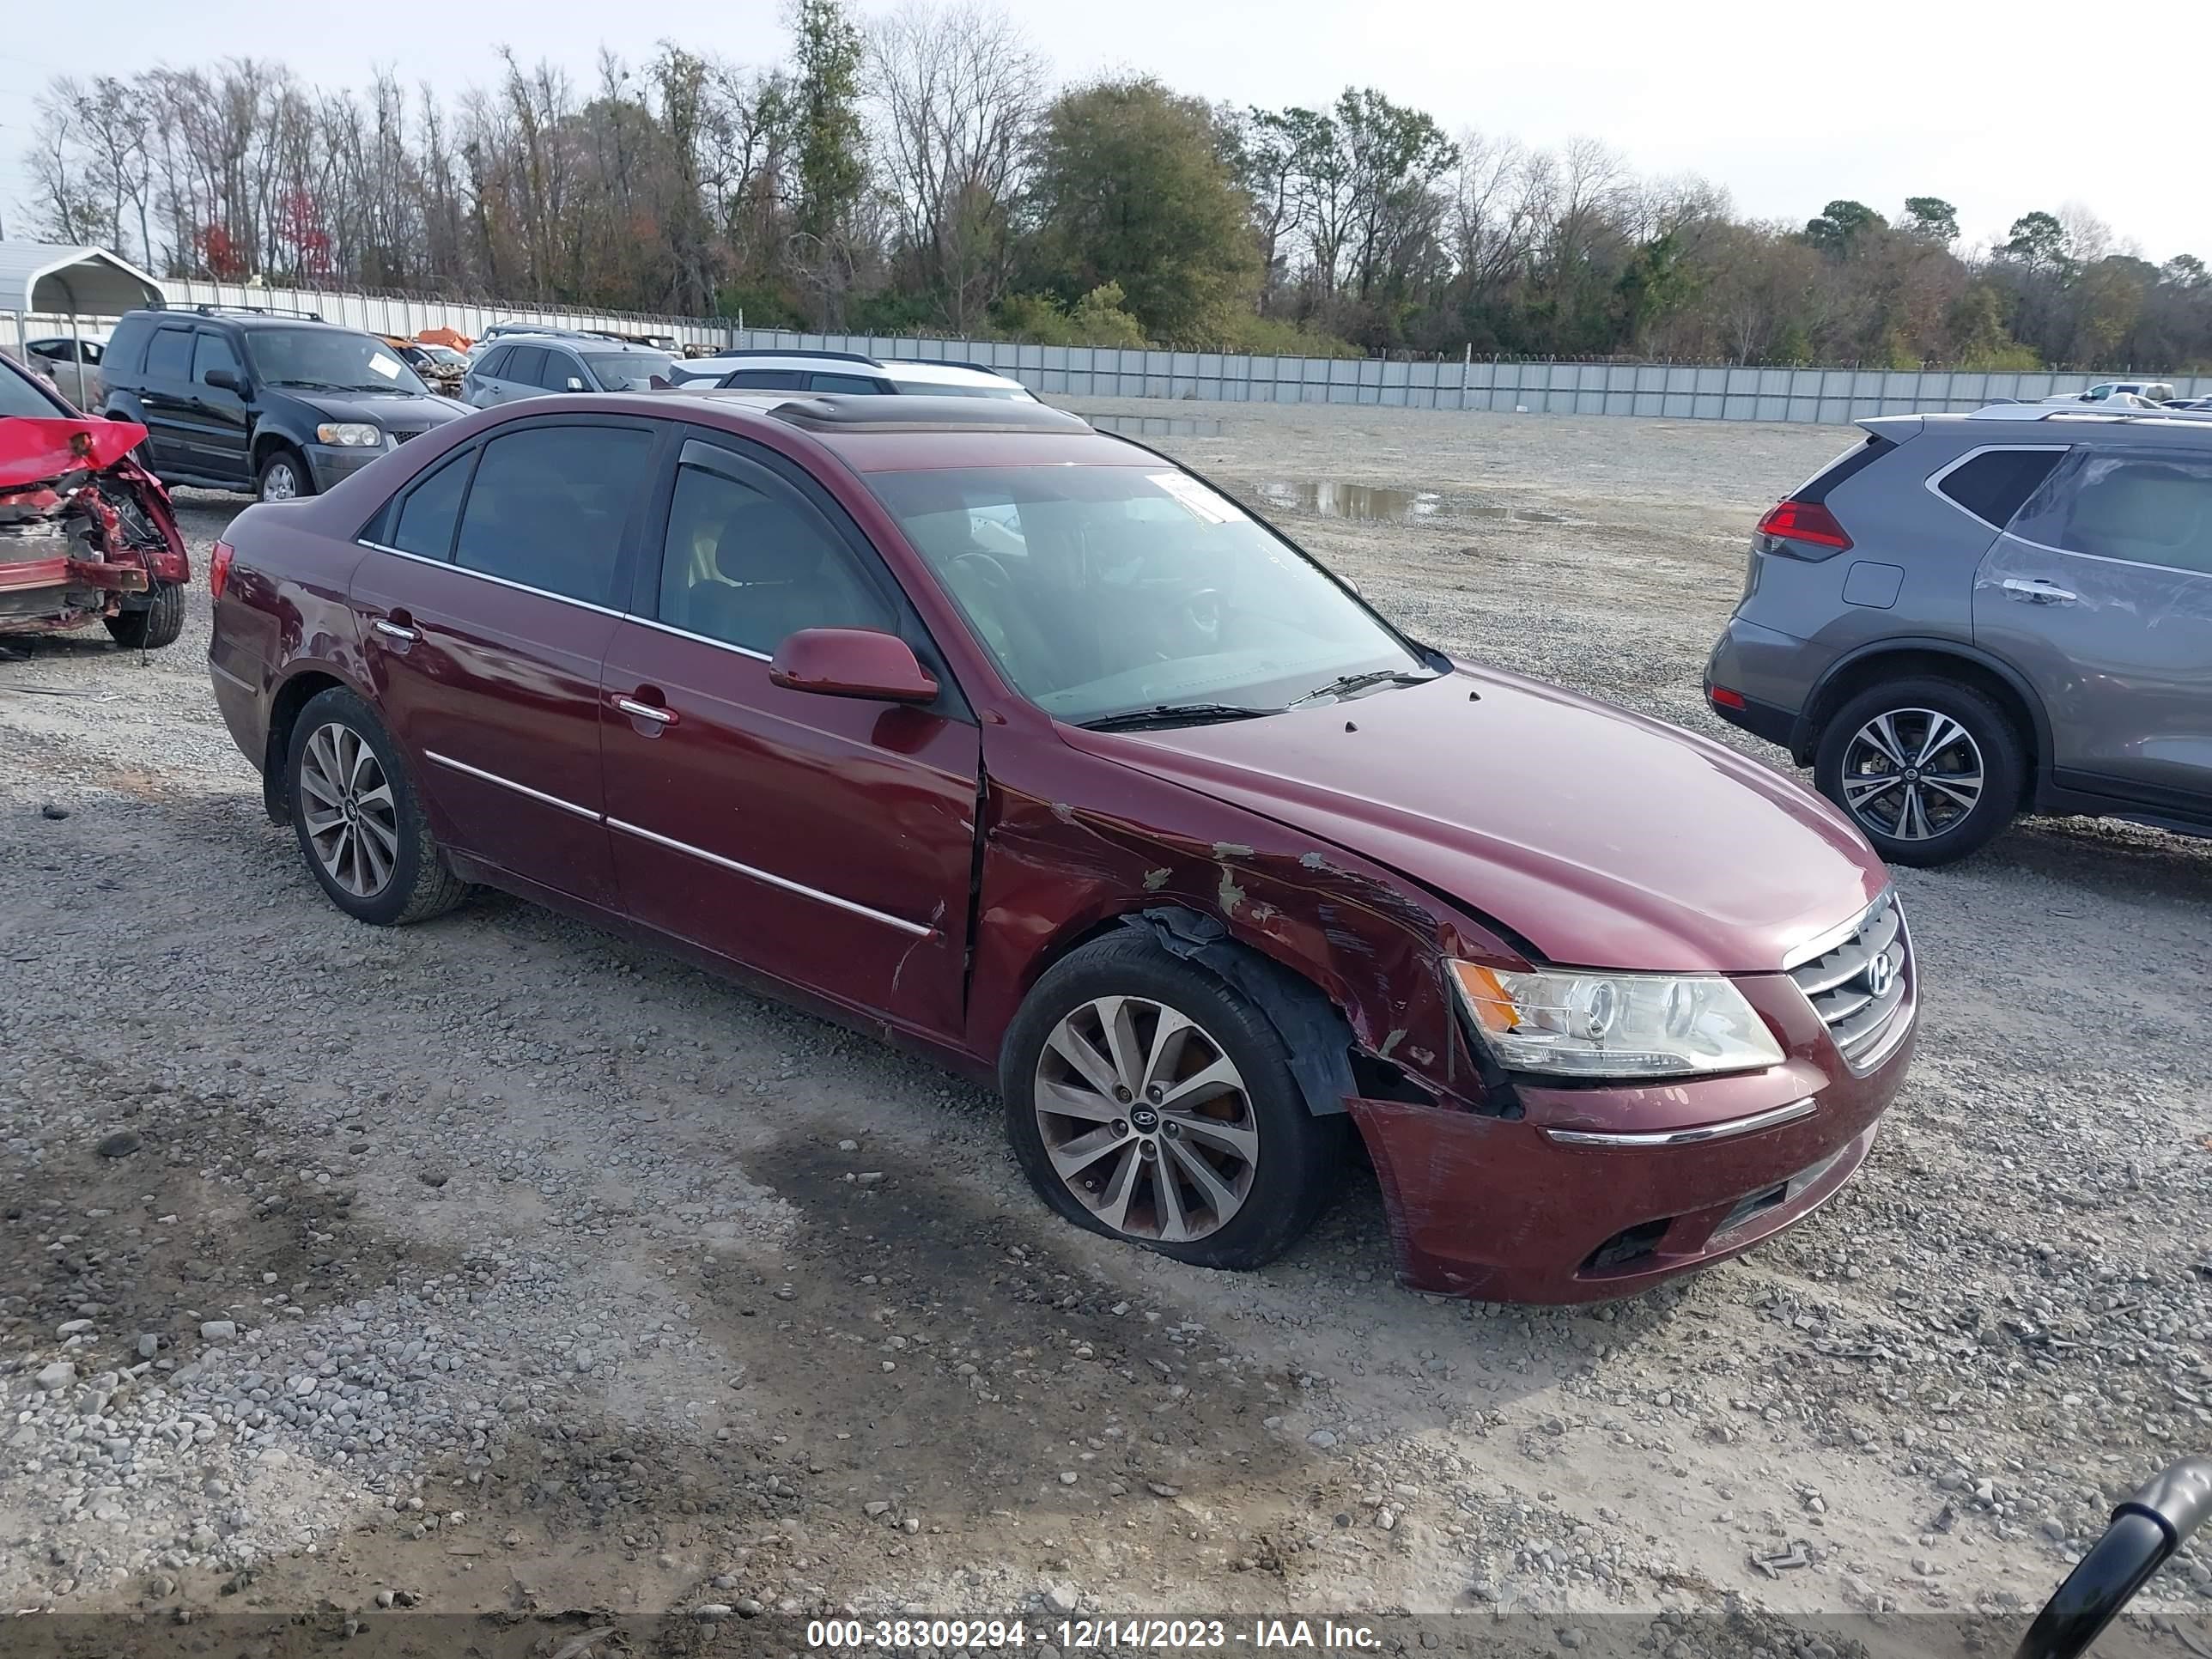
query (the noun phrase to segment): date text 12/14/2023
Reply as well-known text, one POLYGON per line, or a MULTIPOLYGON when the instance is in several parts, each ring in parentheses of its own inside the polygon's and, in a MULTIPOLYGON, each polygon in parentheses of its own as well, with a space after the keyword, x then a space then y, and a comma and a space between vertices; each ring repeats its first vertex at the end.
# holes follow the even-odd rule
POLYGON ((1065 1653, 1101 1650, 1364 1650, 1381 1645, 1373 1631, 1364 1626, 1327 1620, 1259 1618, 1247 1620, 1133 1618, 1084 1618, 1033 1623, 1020 1620, 908 1619, 889 1620, 837 1619, 810 1621, 805 1632, 809 1649, 835 1652, 923 1650, 948 1651, 1022 1649, 1049 1645, 1065 1653))

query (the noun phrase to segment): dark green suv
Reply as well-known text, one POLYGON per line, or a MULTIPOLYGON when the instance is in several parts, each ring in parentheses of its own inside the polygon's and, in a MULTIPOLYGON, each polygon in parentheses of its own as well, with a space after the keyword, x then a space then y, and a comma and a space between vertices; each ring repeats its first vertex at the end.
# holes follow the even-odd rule
POLYGON ((252 491, 265 501, 316 494, 416 435, 469 412, 465 404, 433 392, 386 344, 369 335, 303 313, 204 307, 191 311, 141 310, 127 313, 115 327, 101 366, 105 415, 147 427, 142 460, 163 483, 252 491))

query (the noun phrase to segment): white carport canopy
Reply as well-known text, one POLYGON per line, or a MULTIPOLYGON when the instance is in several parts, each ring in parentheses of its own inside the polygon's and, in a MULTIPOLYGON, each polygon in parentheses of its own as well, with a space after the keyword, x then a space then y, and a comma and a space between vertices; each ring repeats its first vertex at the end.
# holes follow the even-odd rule
POLYGON ((27 335, 27 318, 31 315, 67 316, 73 320, 85 317, 116 316, 131 309, 163 303, 162 290, 155 279, 115 254, 99 247, 0 241, 0 313, 13 314, 15 354, 21 356, 27 335))

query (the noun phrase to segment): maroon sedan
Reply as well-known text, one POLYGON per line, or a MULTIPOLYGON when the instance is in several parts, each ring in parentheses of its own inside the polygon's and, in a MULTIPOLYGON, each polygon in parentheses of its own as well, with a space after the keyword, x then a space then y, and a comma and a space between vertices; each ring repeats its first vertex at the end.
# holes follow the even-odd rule
POLYGON ((547 398, 442 427, 316 499, 250 507, 215 554, 214 688, 231 731, 331 902, 368 923, 420 921, 486 883, 652 939, 1000 1086, 1013 1148, 1045 1201, 1076 1224, 1210 1267, 1256 1267, 1295 1241, 1327 1203, 1356 1129, 1377 1170, 1405 1283, 1491 1298, 1566 1302, 1618 1294, 1737 1252, 1805 1216, 1852 1176, 1906 1069, 1916 1014, 1915 965, 1883 866, 1840 814, 1818 798, 1711 742, 1520 677, 1455 663, 1401 634, 1277 532, 1172 460, 1049 408, 929 398, 681 393, 547 398))

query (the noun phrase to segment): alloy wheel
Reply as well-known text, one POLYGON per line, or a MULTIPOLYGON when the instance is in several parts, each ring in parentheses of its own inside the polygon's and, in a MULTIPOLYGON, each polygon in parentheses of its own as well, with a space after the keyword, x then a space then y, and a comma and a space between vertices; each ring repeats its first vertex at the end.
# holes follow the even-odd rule
POLYGON ((1168 1243, 1188 1243, 1216 1232, 1238 1213, 1250 1192, 1261 1152, 1257 1115, 1240 1072, 1218 1041, 1189 1018, 1164 1003, 1136 997, 1108 996, 1085 1002, 1055 1024, 1038 1059, 1033 1090, 1036 1121, 1049 1164, 1071 1194, 1109 1229, 1125 1237, 1168 1243))
POLYGON ((297 476, 289 462, 279 460, 270 464, 264 473, 260 498, 266 501, 295 500, 301 494, 297 476))
POLYGON ((374 898, 390 884, 398 860, 399 842, 397 805, 392 786, 374 749, 353 727, 335 721, 319 726, 309 738, 302 757, 299 780, 304 825, 314 856, 332 881, 356 899, 374 898))
POLYGON ((1982 751, 1966 726, 1949 715, 1929 708, 1902 708, 1879 714, 1862 726, 1853 736, 1843 758, 1839 787, 1845 805, 1864 828, 1898 841, 1925 841, 1943 835, 1964 821, 1981 802, 1985 786, 1982 751))

